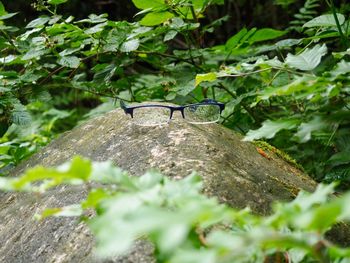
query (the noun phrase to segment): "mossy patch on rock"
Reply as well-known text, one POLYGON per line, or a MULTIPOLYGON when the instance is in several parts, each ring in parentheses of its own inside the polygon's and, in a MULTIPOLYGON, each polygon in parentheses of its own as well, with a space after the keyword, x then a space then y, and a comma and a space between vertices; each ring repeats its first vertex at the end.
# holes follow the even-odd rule
POLYGON ((285 152, 271 145, 265 141, 257 140, 259 141, 253 141, 252 143, 258 147, 265 151, 268 151, 269 153, 274 155, 282 159, 288 163, 294 166, 304 172, 305 172, 303 167, 294 159, 288 154, 285 152))

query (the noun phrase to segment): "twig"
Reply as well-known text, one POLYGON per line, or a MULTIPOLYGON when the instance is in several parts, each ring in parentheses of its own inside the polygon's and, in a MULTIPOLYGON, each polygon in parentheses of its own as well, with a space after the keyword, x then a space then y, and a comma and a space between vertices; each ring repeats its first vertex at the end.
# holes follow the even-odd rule
POLYGON ((58 68, 51 72, 50 72, 46 78, 39 82, 39 85, 42 85, 43 84, 55 74, 60 71, 64 68, 66 67, 62 66, 58 68))
MULTIPOLYGON (((251 110, 250 108, 243 104, 240 105, 246 110, 246 111, 254 120, 256 122, 260 122, 260 121, 251 110)), ((219 83, 219 87, 228 93, 232 98, 237 99, 237 96, 221 83, 219 83)))
POLYGON ((163 53, 162 53, 155 51, 139 51, 135 50, 137 51, 133 51, 134 53, 139 54, 150 54, 157 55, 159 56, 172 58, 180 61, 185 62, 192 65, 198 69, 202 71, 204 70, 194 62, 194 61, 178 57, 174 55, 163 53))

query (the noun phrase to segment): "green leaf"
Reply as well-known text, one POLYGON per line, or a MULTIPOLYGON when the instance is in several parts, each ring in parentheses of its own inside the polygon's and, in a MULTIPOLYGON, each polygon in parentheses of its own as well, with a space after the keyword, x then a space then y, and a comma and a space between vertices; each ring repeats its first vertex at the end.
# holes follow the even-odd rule
POLYGON ((346 62, 345 60, 341 60, 330 73, 333 77, 338 77, 340 75, 346 74, 350 72, 350 62, 346 62))
POLYGON ((0 16, 6 15, 7 13, 4 6, 0 0, 0 16))
POLYGON ((211 250, 191 250, 181 249, 181 250, 177 252, 171 260, 170 262, 192 263, 200 262, 201 263, 207 263, 220 262, 216 259, 216 255, 215 251, 211 250))
POLYGON ((302 123, 298 128, 298 130, 296 134, 295 135, 296 138, 298 138, 300 143, 304 143, 310 140, 311 138, 311 133, 314 131, 318 131, 328 127, 327 123, 319 116, 315 116, 311 121, 306 123, 302 123))
POLYGON ((59 58, 58 63, 63 66, 70 68, 78 68, 80 64, 80 59, 78 57, 74 56, 66 56, 59 58))
POLYGON ((225 48, 228 50, 230 50, 234 48, 239 44, 241 40, 248 32, 249 31, 245 28, 244 28, 238 32, 238 33, 233 36, 229 38, 225 45, 225 48))
POLYGON ((18 12, 14 12, 16 13, 10 13, 3 15, 0 16, 0 20, 3 20, 8 19, 18 14, 18 12))
POLYGON ((323 232, 329 229, 335 222, 339 221, 339 218, 342 212, 342 207, 341 202, 334 202, 327 204, 327 203, 301 215, 297 219, 296 217, 294 223, 301 229, 316 230, 314 231, 323 232))
POLYGON ((73 184, 81 183, 89 178, 91 174, 92 169, 91 162, 78 156, 75 156, 70 163, 64 164, 57 168, 47 168, 42 166, 38 166, 27 170, 21 177, 16 178, 13 182, 13 188, 19 191, 22 190, 43 191, 49 188, 54 187, 62 183, 67 183, 71 182, 73 184), (41 185, 36 183, 42 181, 41 185))
POLYGON ((103 22, 105 23, 101 23, 97 24, 94 26, 85 30, 84 33, 87 34, 91 34, 89 35, 94 34, 100 32, 104 29, 107 24, 107 22, 103 22))
POLYGON ((314 69, 318 66, 321 61, 321 59, 327 52, 327 48, 325 44, 321 45, 323 46, 317 45, 315 46, 311 49, 307 49, 301 53, 302 54, 296 55, 288 54, 285 62, 288 66, 305 71, 313 70, 314 69))
POLYGON ((258 139, 265 138, 269 139, 274 137, 277 132, 284 129, 292 129, 296 127, 299 123, 300 121, 297 119, 279 119, 281 120, 270 121, 272 120, 267 120, 263 122, 263 126, 257 130, 250 130, 246 135, 243 140, 244 141, 252 141, 258 139))
POLYGON ((139 40, 137 39, 132 39, 130 40, 129 40, 123 43, 121 47, 121 51, 124 52, 129 52, 137 50, 140 44, 139 40))
POLYGON ((182 82, 182 81, 177 84, 172 91, 174 90, 175 91, 177 95, 184 96, 188 95, 191 92, 195 89, 195 81, 193 80, 191 80, 187 82, 182 82))
POLYGON ((260 29, 255 32, 249 39, 249 43, 254 43, 263 41, 270 40, 280 37, 286 34, 288 32, 286 31, 282 31, 269 28, 263 28, 265 29, 260 29))
POLYGON ((329 163, 332 167, 344 164, 346 164, 350 163, 350 152, 349 150, 347 151, 342 151, 335 154, 331 156, 331 157, 327 162, 328 165, 329 163))
POLYGON ((90 23, 95 24, 102 23, 107 21, 107 16, 109 15, 105 14, 98 15, 92 14, 90 14, 87 19, 83 19, 76 22, 74 23, 90 23))
POLYGON ((210 73, 202 74, 197 74, 195 80, 195 86, 198 86, 200 83, 205 81, 212 82, 216 80, 218 76, 217 73, 213 72, 208 72, 210 73))
POLYGON ((141 19, 140 24, 146 26, 153 26, 161 24, 174 17, 174 13, 173 15, 172 13, 165 11, 161 12, 152 12, 147 14, 141 19))
POLYGON ((69 0, 48 0, 47 3, 53 5, 57 5, 62 4, 67 2, 69 0))
POLYGON ((31 116, 24 105, 20 104, 15 104, 13 109, 11 112, 11 119, 13 123, 20 125, 28 125, 32 120, 31 116))
MULTIPOLYGON (((13 183, 15 179, 16 178, 9 178, 0 176, 0 190, 3 191, 12 191, 14 190, 13 183)), ((1 155, 4 156, 6 155, 1 155)))
POLYGON ((74 204, 68 206, 57 208, 49 208, 44 210, 41 214, 37 214, 33 217, 35 217, 35 219, 40 220, 53 216, 58 217, 72 217, 81 216, 83 212, 83 210, 80 204, 74 204))
POLYGON ((38 18, 34 20, 33 20, 29 23, 27 24, 26 28, 34 28, 43 27, 50 19, 50 17, 46 16, 42 16, 38 18))
POLYGON ((103 47, 104 50, 107 51, 118 51, 121 45, 126 39, 128 35, 128 31, 127 28, 121 25, 121 26, 117 28, 113 28, 113 29, 109 31, 106 41, 106 43, 103 47))
POLYGON ((332 55, 337 59, 342 59, 344 56, 349 55, 350 55, 350 48, 345 51, 341 52, 333 52, 332 55))
MULTIPOLYGON (((334 14, 325 14, 327 15, 322 15, 315 18, 314 18, 303 25, 303 27, 311 28, 312 27, 333 27, 337 26, 335 19, 333 15, 334 14)), ((341 26, 345 21, 345 16, 339 13, 337 15, 338 20, 341 26)))
POLYGON ((8 55, 8 56, 0 58, 0 63, 2 64, 6 64, 10 63, 16 59, 17 59, 17 56, 13 55, 8 55))
POLYGON ((164 41, 168 41, 174 39, 178 32, 174 30, 171 30, 167 32, 164 37, 164 41))
POLYGON ((155 8, 166 7, 164 0, 132 0, 132 1, 137 8, 140 9, 151 9, 155 8))

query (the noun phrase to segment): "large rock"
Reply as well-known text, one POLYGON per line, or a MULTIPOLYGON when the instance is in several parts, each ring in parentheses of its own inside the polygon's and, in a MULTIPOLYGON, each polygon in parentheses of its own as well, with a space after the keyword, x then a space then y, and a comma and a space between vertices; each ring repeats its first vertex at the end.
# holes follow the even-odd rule
MULTIPOLYGON (((13 174, 18 175, 27 168, 40 164, 47 166, 59 165, 75 155, 81 155, 96 161, 112 160, 117 165, 127 170, 133 175, 140 175, 150 168, 156 168, 171 178, 181 178, 196 170, 204 177, 206 194, 216 196, 222 201, 234 207, 241 208, 248 206, 254 211, 261 214, 269 214, 271 202, 278 200, 292 200, 301 188, 311 192, 315 189, 316 183, 292 165, 270 153, 268 158, 257 151, 256 147, 252 144, 241 141, 241 136, 217 124, 203 125, 188 124, 179 117, 168 125, 157 127, 142 127, 134 125, 122 110, 115 110, 92 120, 64 134, 14 170, 13 174)), ((55 207, 76 203, 86 195, 86 190, 78 187, 60 187, 40 196, 29 194, 14 194, 0 193, 0 263, 25 262, 89 262, 97 260, 93 257, 93 238, 84 224, 73 218, 52 218, 38 222, 32 219, 33 215, 48 207, 55 207)), ((152 246, 139 240, 128 256, 113 260, 119 262, 152 262, 152 246)))

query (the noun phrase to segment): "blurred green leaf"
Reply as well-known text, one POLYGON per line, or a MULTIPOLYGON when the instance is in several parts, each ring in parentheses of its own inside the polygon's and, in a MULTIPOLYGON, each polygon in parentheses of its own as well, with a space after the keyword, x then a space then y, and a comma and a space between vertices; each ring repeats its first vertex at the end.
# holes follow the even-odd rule
MULTIPOLYGON (((314 27, 336 27, 337 25, 334 17, 333 14, 325 14, 327 15, 322 15, 314 18, 303 25, 303 27, 309 28, 314 27)), ((341 25, 345 22, 345 18, 344 15, 337 13, 337 17, 340 25, 341 25)))
POLYGON ((7 13, 4 6, 0 0, 0 16, 6 15, 7 13))
POLYGON ((257 139, 266 138, 268 139, 274 137, 276 133, 277 133, 281 130, 286 129, 292 129, 296 127, 299 123, 300 121, 297 119, 281 119, 279 120, 273 120, 275 121, 268 120, 264 121, 262 127, 257 130, 250 130, 246 135, 243 140, 244 141, 252 141, 257 139))
POLYGON ((310 140, 311 139, 311 135, 313 131, 319 131, 328 127, 329 125, 326 123, 324 119, 323 120, 320 116, 316 116, 309 122, 305 123, 301 123, 301 124, 298 128, 298 130, 296 134, 295 135, 296 138, 298 138, 299 142, 304 143, 310 140))
POLYGON ((248 30, 245 28, 243 28, 236 34, 228 39, 225 45, 226 49, 229 50, 233 49, 234 48, 239 44, 241 39, 248 33, 248 30))
POLYGON ((163 23, 174 17, 174 14, 171 13, 166 11, 161 11, 163 12, 152 12, 148 13, 141 19, 140 24, 146 26, 155 26, 163 23))
POLYGON ((164 0, 132 0, 132 1, 137 8, 142 9, 150 9, 164 7, 165 5, 165 4, 164 0))
POLYGON ((78 57, 74 56, 63 56, 58 59, 58 63, 63 66, 65 67, 72 68, 78 68, 80 64, 80 59, 78 57))
POLYGON ((124 52, 131 52, 137 50, 140 44, 140 43, 138 39, 132 39, 130 40, 129 40, 123 43, 121 47, 121 51, 124 52))
POLYGON ((39 28, 44 26, 50 19, 50 17, 46 16, 42 16, 38 18, 33 20, 29 23, 27 24, 26 28, 36 28, 40 27, 39 28))
POLYGON ((217 77, 217 73, 213 72, 209 72, 211 73, 201 74, 197 74, 196 77, 195 82, 195 86, 198 86, 200 83, 205 81, 212 82, 216 80, 218 76, 217 77))
POLYGON ((68 0, 48 0, 47 2, 48 4, 57 5, 62 4, 68 2, 68 0))
POLYGON ((342 151, 330 156, 332 157, 328 159, 327 163, 332 167, 344 164, 346 164, 350 163, 350 151, 342 151))
MULTIPOLYGON (((0 20, 5 20, 11 18, 19 13, 17 12, 13 13, 11 13, 5 14, 0 16, 0 20)), ((0 12, 1 14, 1 9, 0 12)))
POLYGON ((54 216, 57 217, 72 217, 81 216, 83 212, 83 210, 80 204, 73 204, 75 205, 64 206, 66 207, 54 208, 49 208, 44 210, 40 215, 38 214, 34 215, 37 220, 42 220, 48 217, 54 216))
POLYGON ((321 62, 321 58, 327 53, 327 49, 326 45, 317 45, 310 49, 308 48, 304 51, 301 54, 297 55, 288 54, 285 63, 289 66, 300 70, 307 71, 315 69, 319 64, 321 62))
POLYGON ((263 28, 265 29, 260 29, 255 32, 249 39, 248 41, 251 43, 253 43, 270 40, 280 37, 286 34, 287 33, 286 31, 282 31, 269 28, 263 28))

